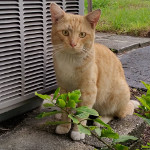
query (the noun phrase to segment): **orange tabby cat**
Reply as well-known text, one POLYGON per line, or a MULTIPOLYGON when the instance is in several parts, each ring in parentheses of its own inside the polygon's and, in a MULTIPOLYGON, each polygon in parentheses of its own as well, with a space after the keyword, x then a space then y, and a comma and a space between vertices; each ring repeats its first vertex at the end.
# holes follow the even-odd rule
MULTIPOLYGON (((53 3, 50 5, 50 9, 52 21, 52 42, 54 50, 54 54, 53 56, 56 75, 59 87, 61 87, 62 93, 72 91, 77 89, 81 90, 82 95, 81 99, 84 100, 78 106, 87 106, 96 109, 102 117, 102 120, 107 123, 115 116, 122 118, 128 115, 132 115, 138 103, 134 101, 130 101, 130 93, 129 88, 125 79, 124 72, 121 64, 118 58, 106 47, 102 45, 94 43, 95 33, 95 27, 99 19, 101 12, 100 10, 96 10, 92 12, 85 16, 74 15, 65 13, 57 4, 53 3)), ((69 132, 72 124, 64 124, 62 125, 58 125, 56 129, 56 133, 60 134, 64 134, 69 132)), ((76 125, 75 125, 71 134, 71 139, 76 140, 84 139, 85 135, 80 133, 79 132, 76 125)), ((63 121, 70 121, 70 119, 63 113, 62 118, 63 121)), ((85 120, 82 124, 86 124, 85 120)))

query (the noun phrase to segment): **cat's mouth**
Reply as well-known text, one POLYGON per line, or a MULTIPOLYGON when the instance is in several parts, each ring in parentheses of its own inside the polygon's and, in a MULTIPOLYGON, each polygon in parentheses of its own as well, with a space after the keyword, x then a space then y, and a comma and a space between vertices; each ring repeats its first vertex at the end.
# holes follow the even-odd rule
POLYGON ((68 53, 73 54, 80 54, 82 51, 80 48, 72 47, 68 49, 66 49, 67 54, 68 53))

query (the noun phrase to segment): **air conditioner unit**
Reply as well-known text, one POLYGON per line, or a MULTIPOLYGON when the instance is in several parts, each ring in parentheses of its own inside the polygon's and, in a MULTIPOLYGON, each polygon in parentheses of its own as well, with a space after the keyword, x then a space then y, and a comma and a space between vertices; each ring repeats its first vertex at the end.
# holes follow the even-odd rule
POLYGON ((79 14, 83 15, 84 9, 84 0, 0 0, 0 121, 2 121, 13 116, 23 113, 36 107, 41 104, 41 100, 35 98, 34 92, 45 93, 49 92, 55 89, 57 85, 54 68, 53 67, 52 53, 51 32, 51 25, 52 27, 51 16, 49 10, 50 3, 55 2, 64 10, 69 13, 79 14))

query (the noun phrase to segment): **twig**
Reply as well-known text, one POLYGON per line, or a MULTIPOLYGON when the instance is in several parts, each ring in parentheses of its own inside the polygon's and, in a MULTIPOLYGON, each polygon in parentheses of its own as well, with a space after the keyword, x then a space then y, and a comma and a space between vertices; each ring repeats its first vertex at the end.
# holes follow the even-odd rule
POLYGON ((98 136, 93 132, 91 130, 92 135, 95 137, 105 145, 110 149, 113 150, 115 149, 110 145, 108 144, 104 141, 98 136))
POLYGON ((0 128, 0 130, 5 131, 9 131, 11 129, 0 128))

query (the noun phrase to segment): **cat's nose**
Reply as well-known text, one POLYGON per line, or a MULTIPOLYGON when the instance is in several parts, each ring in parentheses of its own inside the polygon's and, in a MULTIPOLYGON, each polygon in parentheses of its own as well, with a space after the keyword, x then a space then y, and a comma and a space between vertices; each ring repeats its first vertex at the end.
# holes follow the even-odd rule
POLYGON ((70 42, 71 47, 75 47, 77 44, 73 42, 70 42))

